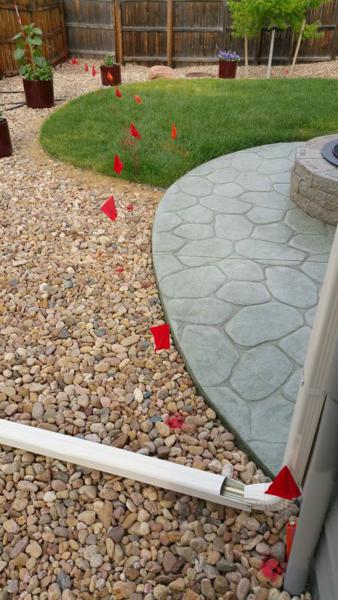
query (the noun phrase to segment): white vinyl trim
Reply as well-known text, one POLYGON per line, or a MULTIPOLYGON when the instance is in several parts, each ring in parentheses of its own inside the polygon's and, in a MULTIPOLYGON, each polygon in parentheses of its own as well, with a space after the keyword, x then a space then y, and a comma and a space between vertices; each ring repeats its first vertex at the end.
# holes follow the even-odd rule
POLYGON ((196 497, 204 500, 250 512, 252 508, 260 510, 273 510, 280 500, 273 496, 269 496, 264 493, 268 484, 262 484, 247 486, 240 482, 223 476, 155 458, 94 442, 13 422, 0 419, 0 444, 16 448, 107 473, 159 487, 182 494, 196 497), (250 487, 252 491, 250 496, 250 487))
POLYGON ((314 323, 305 360, 303 379, 298 394, 283 463, 288 465, 298 484, 304 483, 305 475, 322 412, 327 391, 328 371, 335 360, 337 361, 336 351, 338 335, 338 235, 336 231, 324 281, 322 286, 314 323))

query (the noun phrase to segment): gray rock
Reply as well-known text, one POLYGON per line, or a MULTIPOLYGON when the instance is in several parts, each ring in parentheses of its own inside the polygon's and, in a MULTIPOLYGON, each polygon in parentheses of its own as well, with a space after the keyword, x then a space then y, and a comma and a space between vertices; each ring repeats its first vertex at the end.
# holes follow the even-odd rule
POLYGON ((190 543, 190 547, 198 554, 206 551, 208 546, 208 545, 205 539, 201 537, 197 538, 193 538, 190 543))
POLYGON ((176 553, 187 562, 193 562, 196 558, 197 556, 195 551, 190 547, 176 547, 176 553))
POLYGON ((72 585, 71 580, 69 576, 65 571, 62 570, 57 574, 56 579, 56 583, 58 584, 62 591, 67 589, 71 589, 72 585))
POLYGON ((239 583, 236 592, 237 596, 237 600, 246 600, 249 592, 250 590, 250 580, 246 578, 242 578, 239 583))
POLYGON ((201 584, 201 593, 203 597, 211 600, 215 599, 215 592, 211 583, 208 579, 202 579, 201 584))

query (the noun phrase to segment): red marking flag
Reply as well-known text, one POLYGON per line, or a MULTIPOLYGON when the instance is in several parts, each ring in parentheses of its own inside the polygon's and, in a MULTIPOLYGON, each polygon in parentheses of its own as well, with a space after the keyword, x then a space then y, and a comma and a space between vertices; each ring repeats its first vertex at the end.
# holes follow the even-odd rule
POLYGON ((124 271, 124 270, 123 266, 117 266, 115 270, 115 272, 120 273, 124 271))
POLYGON ((175 429, 181 429, 183 425, 184 421, 184 420, 183 416, 178 413, 177 413, 173 416, 168 418, 166 422, 166 423, 170 428, 175 429))
POLYGON ((78 65, 79 63, 78 59, 74 57, 73 57, 70 62, 71 62, 72 65, 78 65))
POLYGON ((110 196, 104 203, 101 207, 100 210, 106 214, 112 221, 116 220, 117 216, 117 212, 115 203, 114 198, 113 196, 110 196))
POLYGON ((140 134, 134 124, 135 123, 131 123, 130 128, 130 132, 131 136, 140 140, 142 139, 140 134))
POLYGON ((268 579, 272 584, 277 578, 279 574, 280 576, 283 572, 283 570, 279 564, 278 560, 274 559, 269 559, 263 566, 261 570, 261 571, 267 580, 268 579))
POLYGON ((91 73, 92 71, 92 76, 95 77, 96 75, 96 70, 94 65, 93 64, 92 69, 91 73))
POLYGON ((132 212, 134 210, 135 206, 132 204, 128 204, 126 208, 127 208, 127 211, 132 212))
POLYGON ((281 470, 277 475, 265 493, 271 495, 277 496, 287 500, 291 500, 300 496, 301 492, 298 487, 290 471, 286 465, 281 470))
POLYGON ((85 63, 84 67, 84 71, 87 72, 89 71, 89 67, 87 63, 85 63))
POLYGON ((134 99, 137 104, 142 104, 142 100, 140 96, 138 95, 134 95, 134 99))
POLYGON ((166 349, 170 349, 170 327, 167 323, 162 325, 153 327, 150 329, 153 335, 155 344, 155 351, 166 349))
POLYGON ((114 171, 119 175, 120 175, 123 169, 123 163, 118 155, 115 155, 114 160, 114 171))
POLYGON ((171 138, 174 140, 176 140, 177 136, 177 129, 175 125, 176 124, 172 124, 171 133, 171 138))
POLYGON ((122 96, 122 94, 118 87, 116 87, 115 91, 115 95, 116 97, 121 98, 122 96))

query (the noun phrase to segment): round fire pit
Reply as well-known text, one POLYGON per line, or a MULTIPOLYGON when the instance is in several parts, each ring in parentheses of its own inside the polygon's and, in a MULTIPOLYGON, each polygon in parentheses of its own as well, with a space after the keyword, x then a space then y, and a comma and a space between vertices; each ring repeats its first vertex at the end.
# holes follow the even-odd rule
MULTIPOLYGON (((338 141, 338 134, 315 138, 306 143, 297 150, 295 164, 292 171, 291 182, 291 199, 308 214, 325 222, 336 225, 338 222, 338 167, 322 155, 322 152, 325 147, 334 149, 338 141)), ((331 158, 330 154, 327 158, 331 158)))

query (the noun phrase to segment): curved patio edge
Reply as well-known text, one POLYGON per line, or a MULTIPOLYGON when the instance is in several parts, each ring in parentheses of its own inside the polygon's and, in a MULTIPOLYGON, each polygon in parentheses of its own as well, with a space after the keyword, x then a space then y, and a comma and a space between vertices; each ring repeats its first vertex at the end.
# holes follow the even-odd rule
POLYGON ((318 299, 318 291, 324 275, 335 228, 309 217, 289 200, 290 175, 298 142, 255 147, 214 159, 188 173, 172 185, 164 195, 157 209, 153 227, 153 264, 163 309, 177 347, 199 392, 214 409, 226 426, 235 433, 240 443, 267 472, 275 474, 281 465, 294 405, 301 377, 303 362, 318 299))

